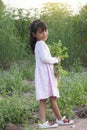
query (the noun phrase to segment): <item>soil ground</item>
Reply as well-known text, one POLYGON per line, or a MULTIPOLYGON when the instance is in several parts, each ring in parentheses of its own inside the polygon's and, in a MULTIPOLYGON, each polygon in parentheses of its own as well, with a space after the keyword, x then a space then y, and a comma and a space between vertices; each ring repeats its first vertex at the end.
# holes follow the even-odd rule
POLYGON ((87 118, 83 119, 77 119, 75 120, 75 124, 68 126, 58 126, 58 128, 52 129, 49 130, 87 130, 87 118))
MULTIPOLYGON (((74 119, 75 122, 73 125, 68 125, 68 126, 59 126, 57 128, 53 128, 52 129, 50 128, 50 129, 44 129, 44 130, 87 130, 87 118, 83 118, 82 120, 81 118, 76 118, 76 119, 74 119)), ((38 128, 37 124, 35 124, 31 126, 30 129, 32 128, 32 130, 41 130, 41 129, 38 128)), ((43 129, 42 130, 43 130, 43 129)))

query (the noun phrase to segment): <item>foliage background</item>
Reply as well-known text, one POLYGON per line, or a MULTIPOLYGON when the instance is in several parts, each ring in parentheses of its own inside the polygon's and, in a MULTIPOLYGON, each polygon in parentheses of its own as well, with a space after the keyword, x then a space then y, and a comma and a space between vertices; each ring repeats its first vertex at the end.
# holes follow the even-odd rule
POLYGON ((68 5, 59 3, 49 3, 51 2, 44 4, 42 9, 40 11, 37 9, 32 9, 33 11, 33 16, 31 12, 31 10, 17 9, 12 9, 5 11, 5 9, 4 8, 0 8, 1 11, 0 12, 2 12, 0 15, 0 50, 0 65, 5 68, 9 66, 10 66, 11 62, 14 58, 15 60, 27 57, 31 52, 29 44, 29 26, 32 21, 37 18, 39 18, 43 20, 47 23, 49 32, 49 37, 47 43, 48 44, 52 44, 53 42, 58 43, 59 40, 61 40, 63 46, 67 47, 69 56, 63 63, 63 66, 69 70, 71 69, 71 65, 72 66, 78 62, 78 64, 80 63, 85 66, 87 65, 87 36, 86 38, 87 32, 87 15, 86 17, 87 11, 87 5, 83 6, 79 12, 79 14, 75 14, 75 15, 72 14, 72 10, 69 9, 68 5))

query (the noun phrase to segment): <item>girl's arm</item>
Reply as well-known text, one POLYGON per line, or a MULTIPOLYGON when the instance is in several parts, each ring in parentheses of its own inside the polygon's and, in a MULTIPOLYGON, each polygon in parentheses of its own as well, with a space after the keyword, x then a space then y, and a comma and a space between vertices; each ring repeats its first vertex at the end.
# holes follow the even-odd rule
POLYGON ((41 59, 43 63, 54 64, 59 62, 57 61, 59 61, 57 57, 52 57, 49 51, 48 49, 47 51, 47 48, 44 42, 45 41, 40 41, 39 46, 39 54, 41 59))

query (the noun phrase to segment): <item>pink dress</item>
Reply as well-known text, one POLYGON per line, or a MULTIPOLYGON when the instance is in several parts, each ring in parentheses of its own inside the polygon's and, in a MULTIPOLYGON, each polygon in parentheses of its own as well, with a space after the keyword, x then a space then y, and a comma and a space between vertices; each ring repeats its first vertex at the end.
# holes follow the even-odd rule
POLYGON ((54 72, 54 68, 53 68, 55 63, 59 63, 58 62, 57 58, 51 56, 50 51, 48 47, 45 42, 41 40, 42 41, 37 41, 36 45, 35 46, 35 58, 36 62, 35 75, 35 83, 36 95, 36 99, 38 100, 42 99, 46 99, 52 96, 54 96, 58 98, 59 96, 59 91, 57 87, 57 79, 55 77, 54 72))

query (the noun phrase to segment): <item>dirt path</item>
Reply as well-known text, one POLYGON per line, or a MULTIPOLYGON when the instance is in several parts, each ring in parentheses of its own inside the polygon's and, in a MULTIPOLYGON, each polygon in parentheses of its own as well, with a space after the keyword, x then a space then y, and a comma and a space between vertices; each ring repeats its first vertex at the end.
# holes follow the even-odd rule
POLYGON ((74 125, 66 126, 58 126, 58 128, 48 129, 46 130, 87 130, 87 118, 83 119, 75 119, 75 124, 74 125))
POLYGON ((35 130, 87 130, 87 118, 81 119, 82 118, 78 118, 73 120, 76 122, 72 125, 66 126, 58 126, 57 128, 47 129, 42 129, 38 128, 38 126, 39 125, 35 124, 31 126, 30 125, 28 130, 32 130, 30 129, 35 130))

